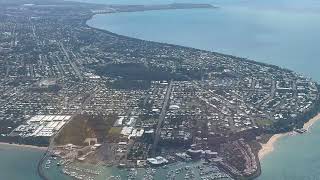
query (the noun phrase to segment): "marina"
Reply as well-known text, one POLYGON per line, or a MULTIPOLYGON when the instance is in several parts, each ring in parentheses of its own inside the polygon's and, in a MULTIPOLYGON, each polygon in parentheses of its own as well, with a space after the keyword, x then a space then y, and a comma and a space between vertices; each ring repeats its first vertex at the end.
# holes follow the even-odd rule
MULTIPOLYGON (((135 121, 133 117, 128 117, 128 122, 124 124, 119 122, 117 127, 113 127, 118 131, 120 125, 124 125, 123 130, 118 132, 125 137, 121 142, 115 144, 119 157, 127 154, 128 147, 134 146, 134 152, 129 159, 128 163, 124 162, 114 163, 120 167, 117 167, 110 164, 101 162, 90 164, 85 161, 88 156, 92 155, 93 151, 103 144, 100 144, 96 147, 80 149, 81 155, 77 154, 69 159, 61 159, 55 156, 49 157, 43 161, 43 168, 50 178, 55 179, 86 179, 90 180, 125 179, 166 180, 184 180, 199 179, 203 180, 224 179, 231 179, 229 175, 220 168, 219 163, 210 163, 204 160, 196 161, 192 161, 188 155, 183 153, 176 153, 175 157, 172 152, 172 160, 168 154, 162 157, 158 156, 154 158, 148 158, 145 152, 149 147, 141 143, 132 143, 134 139, 140 138, 145 132, 140 128, 134 128, 135 121), (140 158, 145 163, 138 168, 134 165, 136 161, 141 161, 140 158), (183 161, 173 161, 176 158, 183 161), (141 151, 141 154, 134 154, 141 151)), ((289 31, 289 36, 284 35, 283 39, 277 37, 281 36, 275 31, 287 32, 285 28, 281 25, 281 21, 285 20, 289 17, 297 20, 299 25, 304 22, 304 18, 310 19, 311 24, 318 17, 317 13, 310 15, 311 12, 299 11, 300 14, 296 14, 291 10, 285 12, 283 17, 279 15, 278 9, 274 12, 266 11, 265 7, 261 8, 264 10, 263 18, 256 16, 260 12, 255 9, 248 13, 248 9, 238 8, 228 8, 218 12, 214 12, 216 15, 225 15, 225 13, 230 13, 234 10, 238 13, 244 13, 243 17, 235 20, 240 22, 249 20, 256 21, 250 17, 257 17, 257 23, 252 23, 254 33, 249 33, 243 37, 251 40, 251 34, 255 35, 253 44, 247 45, 243 45, 244 40, 235 38, 237 42, 241 42, 241 46, 245 47, 256 53, 247 55, 256 59, 267 58, 269 54, 285 59, 277 65, 283 66, 292 61, 296 63, 290 67, 288 67, 308 75, 315 73, 315 69, 307 70, 295 64, 301 64, 295 57, 303 59, 302 63, 310 66, 315 58, 307 55, 312 54, 308 50, 313 48, 304 49, 304 47, 297 46, 289 47, 299 49, 303 57, 294 53, 289 56, 279 56, 274 49, 283 51, 287 48, 276 46, 279 42, 270 40, 269 36, 276 34, 274 39, 287 40, 301 33, 299 28, 293 28, 292 21, 287 24, 290 29, 297 29, 297 31, 289 31), (280 22, 275 20, 276 27, 269 27, 270 24, 265 24, 261 26, 260 22, 268 21, 271 17, 280 17, 280 22), (258 50, 256 52, 253 47, 258 47, 264 51, 263 49, 273 49, 276 53, 267 52, 268 55, 260 54, 258 50), (310 63, 305 63, 305 59, 310 60, 310 63)), ((319 149, 317 146, 317 139, 320 127, 319 123, 315 123, 314 128, 308 129, 294 129, 294 132, 288 133, 295 136, 285 136, 275 143, 276 151, 265 158, 262 162, 262 176, 258 179, 265 180, 273 179, 294 180, 316 178, 319 173, 319 162, 317 162, 319 149), (306 149, 311 149, 310 151, 306 152, 306 149)), ((54 115, 44 115, 40 118, 39 116, 32 117, 24 124, 15 129, 13 134, 23 137, 50 137, 60 130, 69 119, 64 120, 65 113, 54 115)), ((20 175, 10 171, 6 172, 6 166, 23 169, 26 163, 20 163, 23 161, 37 162, 37 160, 43 153, 43 151, 37 151, 33 152, 21 150, 9 152, 10 150, 5 148, 1 149, 4 155, 2 159, 4 162, 0 172, 4 174, 0 176, 0 179, 20 179, 24 177, 23 170, 20 175), (23 154, 34 158, 33 160, 29 159, 23 159, 23 154), (15 153, 22 156, 13 157, 15 153), (8 157, 4 156, 8 153, 8 157)), ((257 169, 257 165, 251 148, 244 140, 234 142, 229 146, 224 146, 225 149, 231 151, 224 154, 219 152, 219 154, 225 155, 226 159, 232 159, 225 154, 237 154, 233 150, 235 146, 240 153, 244 157, 246 162, 254 162, 246 164, 245 172, 250 172, 257 169)), ((189 124, 184 122, 179 128, 183 128, 184 131, 179 131, 176 137, 172 137, 172 127, 165 127, 160 137, 164 139, 177 138, 187 139, 191 137, 188 131, 190 128, 189 124)), ((233 116, 235 124, 230 124, 235 128, 252 128, 256 124, 249 121, 241 120, 242 114, 233 116)), ((189 154, 198 155, 202 157, 207 156, 216 156, 217 152, 210 152, 200 149, 195 148, 188 150, 189 154)), ((240 49, 241 53, 230 50, 227 45, 220 49, 216 47, 210 47, 216 51, 243 56, 242 53, 247 54, 247 49, 240 49)), ((223 108, 218 108, 213 105, 219 98, 212 99, 210 103, 205 96, 201 97, 203 103, 207 104, 216 109, 222 109, 224 114, 229 113, 223 108)), ((176 98, 169 107, 170 111, 174 112, 184 105, 182 104, 177 105, 182 99, 176 98)), ((277 82, 276 88, 280 91, 291 90, 285 82, 277 82)), ((199 12, 196 10, 179 10, 178 12, 187 17, 196 17, 189 15, 199 12)), ((36 180, 39 178, 32 169, 35 168, 33 163, 32 166, 28 167, 29 176, 36 180)), ((304 24, 307 32, 311 30, 315 31, 320 28, 316 25, 308 26, 304 24)), ((217 42, 218 46, 230 40, 222 39, 216 39, 211 42, 217 42)), ((178 88, 189 84, 177 84, 174 92, 178 94, 182 88, 178 88)), ((161 26, 167 24, 168 15, 164 10, 165 16, 164 15, 165 23, 159 23, 161 26)), ((225 29, 233 29, 229 21, 225 24, 219 25, 229 27, 225 29)), ((159 12, 147 12, 148 16, 152 15, 160 16, 159 12)), ((301 106, 301 111, 310 105, 306 99, 304 102, 306 106, 301 106)), ((212 12, 207 11, 200 15, 201 19, 212 12)), ((280 104, 280 100, 277 102, 270 102, 270 105, 276 106, 280 104)), ((179 17, 179 14, 174 14, 177 12, 170 12, 168 16, 174 16, 179 17)), ((288 103, 280 106, 286 108, 292 101, 287 99, 288 103)), ((246 32, 247 29, 240 26, 240 33, 246 32)), ((192 42, 196 48, 207 49, 204 47, 199 47, 196 42, 192 42)), ((260 81, 259 79, 257 85, 252 87, 259 89, 264 87, 259 86, 260 81)), ((130 36, 146 39, 141 37, 134 32, 130 36)), ((147 18, 138 23, 149 24, 145 21, 151 21, 147 18)), ((282 114, 275 114, 275 119, 282 118, 282 114)), ((113 20, 121 23, 117 17, 112 15, 113 20)), ((134 13, 133 18, 137 18, 142 14, 134 13)), ((184 38, 179 37, 181 38, 176 42, 170 42, 168 43, 180 44, 179 41, 184 38)), ((159 37, 172 37, 172 35, 159 35, 159 37)), ((160 111, 161 107, 157 107, 154 112, 160 111)), ((186 23, 185 19, 177 18, 182 22, 186 23)), ((311 37, 315 39, 319 38, 316 34, 311 37)), ((276 57, 274 60, 266 61, 269 63, 273 61, 278 61, 276 57)), ((301 40, 303 46, 308 42, 301 40)), ((110 24, 114 28, 119 24, 110 24)), ((118 33, 115 29, 106 29, 118 33)), ((231 24, 237 25, 235 21, 231 21, 231 24)), ((202 33, 204 38, 209 34, 202 33)), ((213 117, 213 121, 220 118, 218 117, 213 117)), ((184 30, 188 26, 180 26, 184 30)), ((229 38, 229 30, 225 35, 229 38)), ((299 94, 300 102, 303 95, 299 94)), ((317 47, 313 44, 308 47, 317 47)), ((126 13, 119 18, 127 16, 126 13)), ((191 46, 187 43, 181 45, 191 46)), ((219 16, 218 23, 222 20, 219 16)), ((319 76, 313 76, 315 80, 319 76)), ((170 124, 168 118, 166 124, 170 124)), ((223 126, 229 126, 229 124, 223 124, 223 126)), ((189 35, 182 33, 185 37, 189 35)), ((127 102, 126 100, 120 101, 118 102, 127 102)), ((104 89, 99 92, 106 92, 104 89)), ((284 100, 287 98, 278 97, 284 100)), ((126 30, 131 28, 121 28, 126 30)), ((261 80, 261 84, 266 83, 261 80)), ((310 89, 308 88, 302 87, 302 89, 310 89)), ((108 103, 98 103, 99 105, 108 103)), ((118 111, 123 111, 120 107, 118 111)), ((90 137, 88 137, 90 147, 90 137)), ((64 49, 63 44, 60 48, 64 49)), ((185 31, 183 31, 176 31, 180 33, 185 31)), ((235 102, 231 101, 229 105, 235 102)), ((128 104, 123 103, 125 107, 128 104)), ((272 84, 276 83, 270 83, 273 90, 272 84)), ((170 85, 168 89, 172 89, 170 85)), ((219 34, 220 32, 212 34, 219 34)), ((305 83, 300 81, 301 84, 305 83)), ((287 51, 285 54, 289 54, 287 51)), ((205 92, 210 94, 211 92, 205 92)), ((139 98, 135 98, 137 101, 139 98)), ((170 91, 168 90, 170 96, 170 91)))
POLYGON ((60 173, 68 176, 73 179, 82 180, 139 180, 137 179, 146 180, 200 180, 225 180, 231 180, 232 178, 226 173, 222 171, 216 166, 212 164, 208 165, 204 160, 199 161, 185 162, 179 162, 155 168, 150 167, 146 168, 123 168, 109 167, 102 165, 93 165, 77 163, 71 163, 61 162, 61 160, 50 157, 46 160, 45 167, 47 171, 51 171, 58 168, 60 173))

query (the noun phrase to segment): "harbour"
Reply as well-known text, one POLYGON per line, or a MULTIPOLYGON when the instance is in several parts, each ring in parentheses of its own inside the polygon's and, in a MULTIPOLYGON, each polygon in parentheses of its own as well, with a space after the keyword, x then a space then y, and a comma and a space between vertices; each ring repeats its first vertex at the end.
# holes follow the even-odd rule
MULTIPOLYGON (((253 1, 249 8, 244 8, 243 5, 249 5, 241 1, 224 3, 220 1, 213 3, 218 3, 222 8, 216 11, 209 11, 205 12, 196 10, 188 10, 134 13, 130 14, 100 15, 93 18, 87 23, 91 26, 108 30, 120 34, 143 39, 176 44, 221 52, 249 58, 272 64, 280 65, 297 71, 319 81, 320 76, 318 70, 315 64, 318 64, 317 58, 319 54, 314 48, 313 42, 305 33, 301 34, 300 24, 304 24, 304 30, 309 31, 309 35, 314 39, 320 39, 315 33, 319 27, 313 23, 316 17, 320 15, 314 11, 318 7, 310 1, 302 2, 282 1, 271 1, 266 2, 260 1, 253 1), (190 34, 183 32, 183 29, 191 30, 190 34), (193 23, 197 22, 197 27, 189 27, 193 23), (288 21, 288 19, 294 19, 295 22, 288 21), (152 36, 156 32, 159 36, 152 36), (212 25, 217 23, 219 27, 212 25), (152 30, 147 26, 153 26, 152 30), (141 24, 147 25, 142 28, 141 24), (193 37, 191 34, 197 34, 193 37)), ((259 180, 279 179, 286 180, 297 179, 316 178, 318 173, 315 169, 311 174, 309 169, 304 168, 310 161, 313 162, 312 169, 317 167, 317 150, 303 146, 306 142, 310 146, 317 144, 313 137, 318 133, 320 126, 318 121, 306 132, 293 136, 282 137, 275 142, 275 150, 264 158, 261 163, 262 167, 262 174, 259 180), (304 154, 300 157, 296 158, 291 154, 297 154, 299 153, 304 154), (274 161, 279 162, 275 168, 274 164, 274 161), (290 149, 289 157, 286 152, 290 149), (298 145, 299 152, 295 150, 298 145), (287 164, 287 160, 291 162, 287 164), (276 173, 272 173, 275 169, 276 173), (306 152, 306 149, 311 149, 306 152)))
MULTIPOLYGON (((310 43, 311 36, 315 39, 319 38, 317 34, 311 34, 312 30, 316 32, 320 28, 316 25, 312 25, 319 14, 301 11, 303 12, 299 12, 291 10, 276 22, 276 26, 269 27, 274 16, 280 12, 269 11, 261 16, 266 16, 268 17, 254 19, 247 16, 257 15, 257 10, 248 12, 244 7, 238 8, 231 7, 223 10, 213 10, 201 12, 197 10, 184 10, 148 12, 127 14, 108 15, 105 17, 97 16, 88 22, 89 25, 104 29, 101 24, 106 23, 105 29, 114 32, 143 39, 166 42, 165 37, 176 37, 171 43, 221 52, 229 54, 257 59, 267 59, 267 63, 275 64, 293 69, 299 72, 310 76, 314 79, 318 80, 320 76, 314 63, 317 63, 317 53, 314 44, 310 43), (212 26, 207 33, 203 33, 202 37, 196 35, 196 39, 184 39, 191 35, 183 32, 189 27, 188 18, 181 18, 181 15, 185 17, 193 17, 194 13, 200 15, 192 21, 198 21, 204 17, 209 17, 215 20, 215 24, 222 23, 221 29, 236 27, 240 27, 240 33, 249 33, 239 39, 237 32, 232 32, 228 29, 225 33, 222 39, 209 39, 210 43, 208 44, 204 43, 203 39, 213 34, 219 36, 224 32, 212 31, 212 26), (280 24, 292 15, 299 22, 304 22, 306 18, 310 19, 306 29, 310 32, 310 37, 303 41, 299 35, 295 41, 300 41, 302 47, 294 45, 294 48, 302 50, 290 53, 281 50, 287 50, 281 43, 300 33, 299 28, 294 31, 289 31, 289 35, 284 35, 280 33, 289 29, 280 24), (156 17, 160 17, 160 24, 156 31, 163 31, 171 34, 162 34, 158 36, 159 40, 147 38, 148 33, 130 26, 136 26, 133 24, 127 23, 125 19, 129 16, 132 18, 132 22, 137 23, 135 20, 139 19, 138 25, 147 24, 156 17), (237 13, 242 13, 246 14, 230 22, 234 15, 226 16, 227 12, 232 14, 235 9, 237 13), (253 24, 252 32, 235 22, 247 22, 246 26, 253 24), (171 31, 176 28, 171 24, 178 24, 177 20, 182 24, 181 29, 176 32, 171 31), (95 22, 100 25, 94 26, 91 22, 100 17, 101 19, 95 22), (252 44, 243 44, 247 37, 252 44), (270 24, 255 24, 261 20, 270 24), (211 16, 213 12, 216 15, 220 15, 217 22, 216 17, 211 16), (273 40, 269 40, 270 36, 276 34, 273 40), (181 33, 180 37, 170 33, 181 33), (124 28, 128 32, 118 32, 124 28), (231 49, 230 44, 236 45, 231 49), (244 45, 244 49, 237 48, 244 45), (206 45, 200 48, 199 44, 206 45), (169 18, 173 16, 178 19, 169 18), (216 44, 210 44, 211 42, 216 42, 216 44), (223 45, 220 48, 215 46, 223 45), (235 39, 239 44, 235 44, 235 39), (254 34, 254 37, 248 34, 254 34), (167 19, 170 19, 169 24, 167 19)), ((43 168, 50 178, 55 179, 92 179, 164 179, 229 179, 231 178, 214 164, 209 164, 203 161, 179 162, 166 165, 162 167, 134 168, 125 168, 110 167, 106 164, 100 163, 94 165, 62 161, 56 157, 49 157, 44 159, 43 168)), ((317 121, 310 130, 298 129, 295 130, 298 135, 281 137, 275 144, 275 151, 269 154, 262 160, 262 175, 258 178, 262 180, 275 179, 297 179, 316 178, 319 173, 316 168, 319 165, 317 161, 319 148, 315 147, 317 143, 317 138, 320 131, 320 125, 317 121), (296 154, 300 155, 296 159, 296 154), (309 171, 311 165, 312 172, 309 171), (278 168, 275 172, 273 168, 278 168)), ((34 149, 12 149, 1 145, 2 155, 4 160, 1 169, 3 175, 0 179, 22 179, 25 175, 23 170, 21 174, 10 171, 6 172, 6 168, 11 167, 18 167, 10 169, 21 169, 27 166, 26 170, 34 180, 41 179, 37 176, 36 169, 36 164, 45 151, 34 149), (28 162, 33 162, 31 167, 28 162)), ((288 28, 294 27, 290 20, 288 28)), ((200 34, 202 33, 193 31, 191 33, 200 34)), ((202 25, 198 27, 205 29, 202 25)), ((285 44, 290 44, 287 40, 285 44)), ((147 32, 149 28, 145 28, 147 32)))

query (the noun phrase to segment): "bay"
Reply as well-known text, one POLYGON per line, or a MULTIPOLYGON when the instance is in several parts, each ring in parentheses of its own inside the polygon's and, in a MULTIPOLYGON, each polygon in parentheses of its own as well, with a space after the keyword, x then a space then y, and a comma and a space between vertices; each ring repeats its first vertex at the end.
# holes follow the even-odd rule
MULTIPOLYGON (((320 40, 320 23, 318 23, 320 16, 320 1, 316 1, 308 0, 303 2, 294 0, 290 1, 284 0, 277 1, 273 0, 269 1, 254 0, 252 1, 218 1, 212 4, 220 6, 220 9, 203 9, 181 10, 155 11, 111 14, 97 15, 92 19, 88 21, 88 25, 99 28, 108 30, 123 35, 153 41, 170 43, 234 55, 281 66, 294 70, 307 76, 319 81, 320 77, 318 71, 320 52, 318 49, 320 40)), ((207 0, 198 1, 186 1, 197 3, 211 3, 207 0)), ((182 1, 169 1, 160 2, 162 3, 167 2, 184 2, 182 1)), ((104 1, 112 4, 115 1, 104 1)), ((136 5, 144 2, 136 1, 136 5)), ((102 4, 102 0, 98 1, 102 4)))
MULTIPOLYGON (((312 0, 301 1, 293 0, 269 0, 253 0, 251 1, 217 1, 213 3, 221 8, 210 10, 194 10, 158 11, 98 15, 87 22, 90 26, 141 39, 170 43, 245 57, 263 62, 277 65, 291 69, 310 77, 316 81, 320 81, 319 64, 320 51, 318 50, 320 39, 319 31, 320 25, 319 21, 320 17, 320 1, 312 0)), ((318 138, 320 134, 320 122, 316 122, 310 132, 300 136, 285 136, 278 141, 275 146, 275 151, 266 156, 261 162, 262 173, 258 180, 307 180, 320 179, 320 159, 318 138)), ((140 1, 134 1, 126 0, 126 2, 135 2, 131 4, 141 4, 140 1)), ((105 1, 101 0, 100 3, 115 3, 115 1, 105 1)), ((190 1, 198 3, 207 1, 190 1)), ((171 1, 160 2, 167 3, 171 1)))
POLYGON ((316 180, 320 179, 320 153, 319 155, 320 149, 319 139, 320 135, 320 121, 317 121, 311 128, 309 132, 301 135, 291 136, 285 136, 280 138, 275 144, 275 150, 271 153, 265 156, 261 163, 262 167, 262 173, 258 180, 316 180))
POLYGON ((39 176, 37 174, 37 164, 44 152, 42 150, 27 148, 16 147, 11 145, 5 145, 1 144, 0 147, 0 179, 3 180, 23 180, 27 178, 27 179, 34 180, 41 180, 39 176))
MULTIPOLYGON (((39 161, 42 157, 45 151, 41 149, 31 147, 27 147, 5 144, 0 144, 0 180, 42 180, 38 175, 37 170, 37 166, 39 161)), ((61 167, 56 166, 57 160, 52 160, 51 158, 52 163, 49 169, 44 168, 47 176, 54 180, 70 180, 73 179, 61 173, 61 167)))
MULTIPOLYGON (((215 1, 207 0, 88 0, 78 0, 84 2, 111 4, 164 4, 176 2, 209 3, 219 6, 219 9, 207 10, 192 10, 158 11, 97 15, 87 23, 91 26, 111 31, 120 34, 143 39, 176 44, 235 55, 292 69, 320 81, 320 74, 318 70, 320 53, 318 49, 320 40, 320 22, 320 1, 316 0, 249 0, 219 0, 215 1)), ((320 155, 320 147, 317 138, 320 134, 320 122, 317 122, 309 133, 299 136, 287 136, 280 139, 275 146, 275 151, 265 157, 262 161, 262 174, 258 180, 284 180, 319 179, 320 155)), ((37 150, 8 148, 0 145, 0 179, 31 179, 38 180, 39 178, 36 174, 36 165, 43 152, 37 150)), ((66 179, 59 175, 56 169, 50 171, 55 179, 66 179)))

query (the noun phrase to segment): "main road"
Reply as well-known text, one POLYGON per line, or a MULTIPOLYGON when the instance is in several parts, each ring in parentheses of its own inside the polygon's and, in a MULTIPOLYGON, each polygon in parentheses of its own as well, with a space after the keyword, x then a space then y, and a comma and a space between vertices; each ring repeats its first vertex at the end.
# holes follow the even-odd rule
POLYGON ((160 138, 161 127, 165 118, 166 113, 170 97, 172 89, 172 81, 170 81, 167 89, 164 101, 158 123, 155 134, 154 141, 152 148, 152 156, 155 156, 156 154, 157 145, 158 145, 160 138))

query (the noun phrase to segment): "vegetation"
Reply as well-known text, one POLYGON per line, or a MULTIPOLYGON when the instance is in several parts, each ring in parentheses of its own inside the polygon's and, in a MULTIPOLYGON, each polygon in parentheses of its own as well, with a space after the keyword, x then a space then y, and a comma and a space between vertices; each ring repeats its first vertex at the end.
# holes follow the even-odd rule
POLYGON ((98 74, 101 75, 105 75, 113 77, 121 77, 128 80, 168 80, 172 78, 172 74, 166 71, 158 69, 152 69, 147 67, 143 64, 127 63, 123 63, 125 64, 111 64, 104 66, 98 66, 95 68, 98 74))
POLYGON ((256 122, 258 126, 262 127, 266 127, 272 125, 273 121, 269 119, 259 119, 261 120, 257 120, 256 122))
POLYGON ((62 145, 70 143, 77 145, 84 145, 84 142, 86 138, 97 138, 98 142, 102 142, 106 140, 108 133, 108 132, 115 122, 116 120, 116 116, 114 115, 105 116, 99 115, 90 115, 84 114, 86 115, 78 115, 73 118, 62 130, 57 136, 55 139, 55 142, 60 145, 62 145))
POLYGON ((268 131, 275 134, 277 133, 281 133, 288 132, 294 130, 294 128, 302 128, 304 124, 305 123, 315 116, 320 112, 320 102, 319 100, 313 105, 312 109, 307 112, 305 112, 302 114, 301 114, 294 118, 282 119, 284 120, 278 121, 273 123, 272 126, 268 131))
POLYGON ((119 140, 122 128, 118 127, 112 127, 108 132, 108 137, 107 141, 110 142, 118 142, 119 140))
POLYGON ((152 81, 169 80, 173 79, 178 81, 183 80, 188 80, 190 75, 190 77, 192 77, 200 79, 200 75, 198 71, 191 71, 187 73, 186 72, 174 73, 169 69, 153 67, 147 67, 147 66, 143 64, 129 63, 124 63, 120 64, 110 64, 102 66, 97 66, 91 65, 93 66, 89 67, 95 69, 98 75, 112 77, 120 79, 129 80, 132 82, 139 82, 133 80, 144 80, 140 82, 140 83, 144 81, 152 81))

